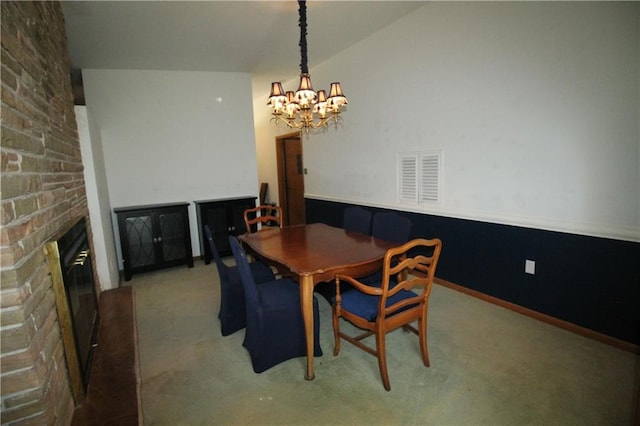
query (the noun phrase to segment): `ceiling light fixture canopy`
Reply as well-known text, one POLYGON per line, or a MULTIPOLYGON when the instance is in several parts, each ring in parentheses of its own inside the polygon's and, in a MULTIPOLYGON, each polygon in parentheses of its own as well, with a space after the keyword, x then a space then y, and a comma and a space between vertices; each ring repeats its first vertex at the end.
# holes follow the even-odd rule
POLYGON ((324 89, 316 93, 312 86, 307 64, 306 17, 306 0, 299 0, 299 15, 301 62, 300 67, 301 72, 299 86, 297 92, 289 91, 285 92, 280 82, 271 82, 271 90, 267 105, 272 109, 273 120, 277 124, 284 122, 288 127, 307 130, 327 127, 330 122, 338 123, 342 119, 339 115, 343 107, 348 103, 339 82, 331 83, 328 98, 324 89))

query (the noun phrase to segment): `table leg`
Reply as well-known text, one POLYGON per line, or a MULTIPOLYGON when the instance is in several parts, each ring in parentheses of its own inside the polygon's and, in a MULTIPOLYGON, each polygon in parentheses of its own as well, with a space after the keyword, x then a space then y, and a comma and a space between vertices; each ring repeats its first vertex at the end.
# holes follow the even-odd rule
POLYGON ((307 369, 305 375, 305 380, 312 380, 315 378, 314 371, 314 324, 313 301, 313 281, 311 276, 300 276, 300 292, 302 313, 305 329, 307 352, 307 369))

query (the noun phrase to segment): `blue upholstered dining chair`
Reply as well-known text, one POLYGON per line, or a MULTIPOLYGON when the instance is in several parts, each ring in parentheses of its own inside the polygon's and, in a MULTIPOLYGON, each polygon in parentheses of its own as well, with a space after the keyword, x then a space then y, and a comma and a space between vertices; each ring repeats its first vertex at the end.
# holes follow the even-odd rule
POLYGON ((346 208, 345 209, 343 215, 343 229, 352 232, 358 232, 369 235, 371 231, 371 221, 372 215, 371 211, 365 209, 359 206, 351 206, 346 208))
POLYGON ((333 309, 333 326, 335 342, 334 355, 338 356, 340 349, 340 340, 344 339, 367 352, 377 357, 380 373, 385 390, 390 391, 390 383, 387 367, 385 338, 386 334, 399 328, 418 334, 423 365, 430 366, 427 342, 427 317, 429 300, 437 263, 443 246, 439 239, 415 239, 395 248, 390 249, 386 252, 383 263, 383 271, 380 282, 375 285, 365 284, 350 276, 337 274, 336 279, 336 294, 333 309), (350 322, 363 332, 355 336, 340 330, 340 318, 350 322), (375 349, 361 341, 375 334, 375 349), (349 285, 350 290, 344 294, 341 290, 345 284, 349 285), (417 329, 411 324, 417 320, 417 329))
MULTIPOLYGON (((230 236, 229 240, 240 274, 245 296, 247 319, 245 335, 243 345, 249 352, 254 372, 260 373, 280 363, 290 359, 307 355, 305 332, 301 308, 299 284, 288 278, 282 278, 257 285, 247 262, 246 254, 236 237, 230 236)), ((314 296, 313 301, 314 333, 314 356, 321 356, 322 352, 319 341, 319 318, 318 301, 314 296)))
MULTIPOLYGON (((370 235, 372 214, 370 211, 359 206, 349 206, 344 209, 343 216, 343 229, 349 232, 357 232, 370 235)), ((333 281, 319 283, 315 286, 314 291, 324 297, 330 305, 332 304, 335 296, 335 282, 333 281)))
MULTIPOLYGON (((343 215, 343 229, 349 232, 359 232, 370 236, 372 212, 359 206, 350 206, 345 208, 343 215)), ((333 281, 319 283, 315 286, 314 291, 324 297, 330 305, 332 304, 335 296, 335 282, 333 281)))
POLYGON ((412 227, 410 219, 393 212, 379 212, 374 215, 371 234, 374 238, 401 243, 405 243, 409 241, 412 227))
MULTIPOLYGON (((379 239, 396 242, 403 244, 409 241, 411 232, 412 225, 410 219, 393 212, 379 212, 374 215, 372 227, 372 236, 379 239)), ((360 281, 367 284, 376 284, 381 282, 382 276, 382 269, 366 277, 360 278, 360 281)))
MULTIPOLYGON (((410 237, 412 225, 410 219, 393 212, 380 212, 373 215, 373 220, 371 234, 374 238, 400 243, 406 243, 410 237)), ((314 291, 323 296, 329 303, 333 305, 335 298, 335 282, 321 283, 315 287, 314 291)), ((382 270, 380 269, 372 274, 359 278, 360 282, 371 285, 377 285, 381 282, 382 276, 382 270)), ((343 284, 342 291, 345 292, 349 291, 349 284, 343 284)))
MULTIPOLYGON (((224 337, 246 327, 246 313, 244 292, 239 272, 237 266, 229 266, 224 263, 221 258, 213 240, 211 231, 208 225, 204 225, 204 232, 214 258, 218 272, 221 292, 220 297, 220 308, 218 316, 221 324, 221 332, 224 337)), ((269 266, 256 260, 249 265, 250 270, 256 282, 260 283, 275 280, 274 275, 269 266)))

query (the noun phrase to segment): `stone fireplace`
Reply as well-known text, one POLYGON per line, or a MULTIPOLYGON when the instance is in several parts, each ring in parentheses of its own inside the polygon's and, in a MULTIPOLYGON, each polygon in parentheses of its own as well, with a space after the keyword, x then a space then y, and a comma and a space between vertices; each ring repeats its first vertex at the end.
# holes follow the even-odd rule
POLYGON ((83 169, 74 110, 67 45, 62 8, 60 2, 37 2, 1 1, 1 113, 2 121, 0 153, 1 161, 0 281, 1 387, 1 415, 3 424, 37 425, 70 423, 74 407, 69 374, 66 365, 51 276, 44 252, 44 244, 75 218, 88 216, 83 169))

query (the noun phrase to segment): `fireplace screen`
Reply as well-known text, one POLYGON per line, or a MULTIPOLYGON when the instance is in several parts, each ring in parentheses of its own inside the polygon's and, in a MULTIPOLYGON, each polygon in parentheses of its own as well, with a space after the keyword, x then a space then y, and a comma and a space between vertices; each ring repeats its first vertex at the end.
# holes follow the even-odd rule
POLYGON ((45 249, 49 262, 55 295, 59 321, 71 383, 76 404, 81 403, 84 399, 91 368, 91 362, 96 339, 97 326, 99 321, 96 292, 89 246, 87 236, 85 219, 81 218, 67 229, 63 230, 59 237, 46 245, 45 249))

